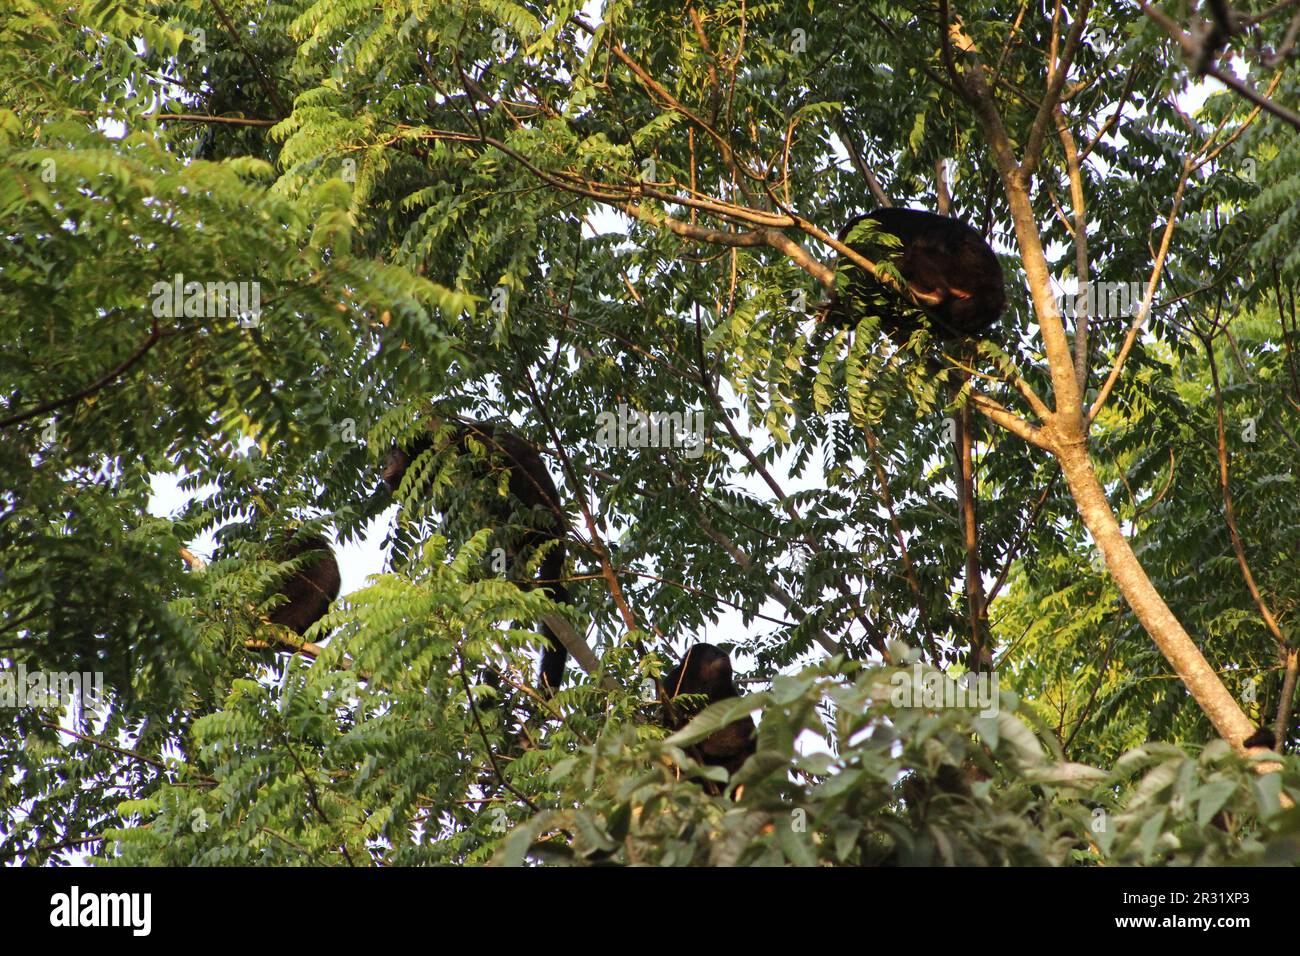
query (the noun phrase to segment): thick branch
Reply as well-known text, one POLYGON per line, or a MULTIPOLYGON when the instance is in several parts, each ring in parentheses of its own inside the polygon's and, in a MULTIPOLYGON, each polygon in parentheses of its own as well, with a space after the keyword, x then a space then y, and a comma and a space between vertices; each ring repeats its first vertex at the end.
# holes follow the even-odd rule
POLYGON ((1224 71, 1210 62, 1203 56, 1204 46, 1180 28, 1175 21, 1143 0, 1139 0, 1142 10, 1151 20, 1160 25, 1181 48, 1186 59, 1197 67, 1198 71, 1216 79, 1248 100, 1294 127, 1300 130, 1300 115, 1274 102, 1261 94, 1229 72, 1224 71))
POLYGON ((1300 659, 1300 651, 1294 648, 1288 648, 1283 656, 1284 676, 1274 723, 1274 736, 1278 753, 1282 752, 1290 726, 1293 700, 1295 695, 1300 659))
MULTIPOLYGON (((1087 419, 1082 413, 1081 398, 1071 353, 1052 290, 1051 278, 1027 184, 1026 166, 1015 163, 1014 154, 974 45, 965 46, 969 68, 964 75, 973 105, 1001 175, 1049 361, 1057 409, 1044 425, 1050 447, 1060 464, 1082 519, 1103 554, 1111 577, 1139 620, 1221 736, 1240 750, 1255 728, 1151 582, 1124 535, 1095 472, 1087 450, 1087 419)), ((1163 258, 1161 253, 1141 312, 1149 311, 1163 258)))
POLYGON ((1091 0, 1084 0, 1077 11, 1058 60, 1051 65, 1046 88, 1028 136, 1021 163, 1021 175, 1025 181, 1035 170, 1041 158, 1049 124, 1059 106, 1062 90, 1079 47, 1091 8, 1091 0))
POLYGON ((1116 383, 1139 332, 1150 313, 1172 238, 1178 212, 1191 169, 1190 163, 1185 161, 1175 192, 1161 242, 1140 308, 1135 316, 1115 361, 1097 396, 1087 414, 1087 421, 1093 421, 1104 405, 1116 383))
POLYGON ((1058 105, 1054 113, 1065 156, 1070 185, 1073 223, 1072 229, 1076 255, 1076 274, 1080 290, 1085 292, 1084 296, 1076 298, 1074 357, 1076 377, 1081 398, 1086 397, 1089 357, 1088 339, 1089 327, 1089 312, 1092 302, 1087 237, 1087 220, 1080 160, 1073 135, 1070 131, 1063 111, 1058 105))
POLYGON ((553 632, 570 655, 586 673, 594 677, 599 676, 599 682, 605 690, 619 690, 619 684, 609 675, 600 673, 600 662, 591 647, 566 618, 554 612, 549 612, 541 616, 542 622, 553 632))

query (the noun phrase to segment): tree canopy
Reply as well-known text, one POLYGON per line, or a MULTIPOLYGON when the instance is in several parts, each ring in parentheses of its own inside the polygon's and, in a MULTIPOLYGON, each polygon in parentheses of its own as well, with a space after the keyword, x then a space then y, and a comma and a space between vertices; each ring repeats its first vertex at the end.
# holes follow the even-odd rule
POLYGON ((485 0, 67 2, 0 0, 0 213, 0 608, 0 860, 37 865, 85 858, 116 865, 1205 863, 1290 862, 1300 853, 1296 714, 1300 415, 1300 205, 1295 6, 990 2, 524 2, 485 0), (898 276, 835 238, 855 215, 888 204, 959 216, 997 251, 1010 305, 999 328, 978 343, 942 341, 923 325, 904 343, 883 334, 870 308, 851 331, 821 320, 841 259, 897 285, 898 276), (455 502, 503 491, 465 480, 450 452, 422 456, 395 497, 379 479, 388 450, 456 417, 505 423, 540 452, 565 500, 568 605, 493 573, 491 528, 455 502), (300 638, 266 620, 285 567, 267 543, 305 528, 346 546, 381 523, 389 564, 300 638), (745 690, 669 735, 659 720, 663 675, 699 639, 729 650, 745 690), (696 743, 752 712, 758 748, 735 776, 701 764, 696 743), (557 694, 536 686, 542 616, 582 650, 557 694), (26 675, 100 675, 97 701, 23 699, 26 675), (610 441, 607 423, 673 415, 699 440, 610 441), (966 672, 994 688, 982 707, 949 705, 966 672), (974 501, 966 507, 954 435, 970 436, 974 501), (157 478, 178 475, 185 505, 158 513, 157 478), (1265 726, 1276 746, 1245 743, 1265 726))

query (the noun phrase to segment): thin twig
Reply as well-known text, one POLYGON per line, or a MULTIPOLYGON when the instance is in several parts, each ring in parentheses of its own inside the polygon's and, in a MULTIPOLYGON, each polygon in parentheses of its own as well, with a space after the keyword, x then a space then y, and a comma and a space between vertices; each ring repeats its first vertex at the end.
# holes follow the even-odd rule
POLYGON ((155 319, 150 335, 142 345, 118 366, 88 386, 68 396, 46 402, 35 407, 0 420, 0 430, 77 402, 107 386, 127 371, 144 357, 165 334, 155 319))
POLYGON ((506 779, 497 762, 495 753, 480 719, 466 671, 464 657, 457 648, 458 671, 466 695, 467 703, 474 723, 483 742, 486 754, 494 774, 501 785, 529 808, 534 813, 538 812, 538 807, 531 799, 516 788, 506 779))

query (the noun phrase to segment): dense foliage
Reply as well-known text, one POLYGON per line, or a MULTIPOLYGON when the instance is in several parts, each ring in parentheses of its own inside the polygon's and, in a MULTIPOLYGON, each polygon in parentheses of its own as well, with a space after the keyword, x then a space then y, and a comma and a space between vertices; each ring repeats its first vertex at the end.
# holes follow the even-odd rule
MULTIPOLYGON (((989 397, 1023 411, 1016 378, 1044 395, 1053 387, 992 156, 975 115, 947 78, 939 5, 921 3, 324 0, 127 3, 0 0, 0 323, 0 661, 6 671, 103 674, 99 708, 9 707, 0 723, 0 860, 145 864, 589 863, 593 864, 1242 863, 1296 858, 1300 764, 1264 775, 1220 739, 1122 599, 1051 456, 977 415, 978 544, 1000 695, 993 711, 899 704, 893 690, 960 671, 971 623, 950 436, 965 394, 953 362, 967 363, 989 397), (1011 310, 999 335, 946 363, 924 330, 899 347, 867 316, 852 335, 816 321, 824 291, 808 262, 834 263, 834 251, 805 229, 780 227, 798 247, 735 240, 751 212, 796 217, 828 234, 876 202, 865 169, 898 205, 951 205, 1001 252, 1011 310), (569 608, 490 575, 487 529, 442 521, 434 504, 458 493, 448 456, 429 457, 393 511, 377 472, 392 443, 452 413, 508 421, 546 452, 571 513, 569 608), (265 621, 265 598, 283 573, 263 544, 303 524, 347 543, 385 520, 390 570, 338 601, 297 656, 265 621), (694 639, 726 642, 749 689, 665 740, 654 683, 694 639), (602 674, 571 673, 553 698, 535 688, 535 619, 558 609, 597 651, 602 674), (704 447, 616 447, 596 440, 601 412, 702 413, 704 447), (258 284, 261 315, 157 309, 158 287, 176 278, 258 284), (734 780, 695 764, 690 745, 753 710, 759 749, 734 780), (189 504, 167 516, 150 513, 157 475, 179 475, 189 504), (200 562, 181 552, 214 532, 221 547, 200 562)), ((1274 721, 1286 658, 1259 611, 1264 603, 1291 645, 1299 596, 1296 475, 1300 150, 1295 131, 1227 90, 1203 98, 1160 26, 1129 5, 1082 6, 1088 23, 1030 196, 1057 282, 1077 279, 1067 154, 1080 148, 1093 279, 1145 285, 1156 260, 1164 267, 1153 309, 1090 436, 1097 474, 1148 575, 1254 721, 1274 721)), ((1051 4, 960 3, 960 28, 999 68, 1002 123, 1023 148, 1058 38, 1051 4)), ((1125 340, 1128 315, 1093 318, 1091 399, 1125 340)), ((1294 68, 1249 74, 1282 102, 1300 92, 1294 68)), ((1260 27, 1279 45, 1286 21, 1260 27)))

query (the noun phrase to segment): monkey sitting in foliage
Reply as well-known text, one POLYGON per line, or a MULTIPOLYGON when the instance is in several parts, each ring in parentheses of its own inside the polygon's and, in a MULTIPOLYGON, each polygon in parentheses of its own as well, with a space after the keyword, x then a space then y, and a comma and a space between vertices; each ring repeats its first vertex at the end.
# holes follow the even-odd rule
POLYGON ((337 598, 341 583, 339 568, 332 549, 324 537, 317 534, 294 535, 279 551, 277 557, 284 563, 309 554, 317 557, 303 560, 281 586, 279 592, 284 598, 269 614, 270 621, 288 628, 300 636, 326 613, 331 603, 337 598))
MULTIPOLYGON (((679 730, 706 706, 726 699, 740 696, 734 685, 730 658, 724 651, 707 642, 691 646, 682 662, 671 670, 664 680, 664 689, 668 697, 663 710, 663 723, 672 731, 679 730), (705 700, 688 702, 680 698, 701 695, 705 700)), ((752 717, 747 716, 713 733, 695 746, 702 762, 707 765, 724 767, 730 774, 735 774, 756 748, 756 730, 752 717)))
MULTIPOLYGON (((481 505, 486 517, 497 525, 507 559, 507 574, 524 589, 539 585, 550 599, 563 604, 570 600, 562 581, 566 556, 565 539, 568 526, 557 488, 533 444, 497 425, 461 420, 453 430, 451 443, 461 455, 473 456, 472 477, 486 485, 501 468, 508 471, 508 497, 493 494, 481 505), (529 579, 521 573, 535 553, 545 547, 536 579, 529 579), (471 449, 471 441, 485 450, 485 456, 471 449)), ((382 469, 382 479, 392 493, 397 493, 410 466, 423 454, 433 448, 433 435, 422 436, 407 448, 392 448, 382 469)), ((549 643, 542 656, 540 679, 543 689, 555 691, 562 679, 568 654, 556 634, 543 623, 542 630, 549 643)))
MULTIPOLYGON (((956 339, 982 336, 1001 316, 1007 304, 1001 268, 992 249, 974 229, 957 219, 913 209, 882 208, 853 219, 841 229, 837 238, 875 264, 891 261, 920 305, 930 317, 933 333, 938 339, 956 339), (868 221, 877 228, 867 234, 862 225, 868 221), (899 245, 889 244, 887 236, 897 237, 899 245)), ((902 342, 917 327, 918 310, 898 293, 842 256, 837 266, 836 286, 825 319, 851 330, 866 313, 880 316, 881 329, 902 342)))
POLYGON ((1247 749, 1261 747, 1276 751, 1277 743, 1274 732, 1270 727, 1258 726, 1253 734, 1246 738, 1243 742, 1243 747, 1247 749))
MULTIPOLYGON (((843 328, 853 329, 865 315, 878 315, 881 329, 902 344, 927 316, 933 336, 942 341, 985 337, 1001 317, 1007 305, 1002 271, 994 252, 977 231, 957 219, 913 209, 881 208, 848 222, 839 233, 839 240, 877 265, 891 264, 902 278, 916 304, 843 256, 837 264, 835 289, 824 318, 843 328)), ((973 451, 975 423, 968 403, 962 407, 954 437, 954 464, 958 495, 958 508, 967 554, 966 580, 978 581, 978 529, 975 511, 973 451)), ((968 587, 972 632, 969 662, 975 672, 989 670, 993 664, 984 610, 977 591, 968 587)), ((955 399, 970 373, 962 371, 951 391, 955 399)), ((930 370, 937 371, 940 365, 931 359, 930 370)))

